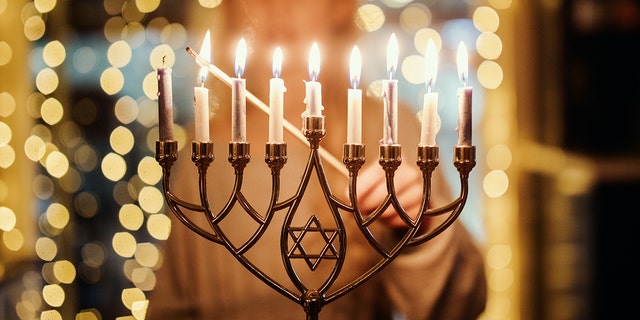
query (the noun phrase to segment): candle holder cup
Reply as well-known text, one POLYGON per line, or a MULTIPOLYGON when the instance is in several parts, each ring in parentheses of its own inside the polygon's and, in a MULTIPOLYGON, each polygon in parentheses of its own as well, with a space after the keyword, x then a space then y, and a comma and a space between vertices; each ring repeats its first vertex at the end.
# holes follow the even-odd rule
POLYGON ((394 173, 402 163, 402 145, 380 145, 379 163, 386 176, 387 196, 381 200, 377 209, 365 216, 357 205, 356 184, 359 171, 365 162, 365 146, 361 144, 345 144, 343 150, 343 163, 348 171, 349 197, 347 201, 341 200, 331 192, 318 148, 326 132, 324 116, 303 116, 302 131, 309 143, 309 158, 297 191, 292 197, 280 200, 280 173, 287 161, 286 143, 267 143, 265 149, 265 161, 272 174, 271 200, 267 209, 261 213, 256 211, 242 193, 243 171, 250 161, 249 143, 230 142, 228 160, 235 171, 235 185, 228 200, 220 212, 212 212, 207 195, 207 170, 214 159, 212 142, 192 142, 192 160, 196 167, 199 180, 200 204, 182 200, 171 191, 170 182, 171 169, 177 158, 177 141, 156 141, 156 158, 163 170, 162 184, 166 203, 177 219, 194 232, 208 240, 223 246, 245 267, 259 279, 282 295, 301 305, 308 319, 317 319, 322 307, 347 294, 371 278, 392 262, 403 250, 429 241, 448 228, 459 216, 467 200, 469 173, 475 165, 475 146, 454 146, 454 164, 460 175, 460 193, 458 197, 446 205, 436 208, 429 208, 432 175, 439 162, 439 146, 417 146, 417 165, 422 173, 423 191, 419 212, 413 216, 404 210, 396 195, 394 185, 394 173), (251 260, 247 253, 261 240, 277 211, 286 211, 279 240, 280 254, 286 274, 293 285, 285 285, 261 270, 251 260), (368 242, 378 256, 378 262, 346 284, 338 284, 337 280, 347 255, 347 235, 343 214, 351 214, 359 232, 368 242), (294 218, 298 213, 297 209, 312 176, 313 170, 317 172, 318 180, 331 213, 334 226, 327 228, 322 226, 323 220, 312 213, 306 225, 295 225, 294 218), (238 244, 233 242, 221 224, 236 204, 241 204, 243 211, 257 222, 257 226, 246 242, 238 244), (393 208, 406 224, 399 239, 390 247, 383 245, 372 230, 372 225, 389 206, 393 208), (329 260, 333 261, 333 268, 322 274, 327 278, 311 284, 299 275, 300 260, 306 261, 308 269, 303 273, 316 272, 322 263, 329 260), (302 233, 322 232, 326 245, 320 253, 314 253, 303 246, 302 233), (424 218, 437 215, 448 215, 439 224, 428 229, 421 228, 424 218), (194 213, 205 217, 209 224, 208 229, 198 225, 193 218, 194 213), (333 238, 327 238, 330 230, 333 238))

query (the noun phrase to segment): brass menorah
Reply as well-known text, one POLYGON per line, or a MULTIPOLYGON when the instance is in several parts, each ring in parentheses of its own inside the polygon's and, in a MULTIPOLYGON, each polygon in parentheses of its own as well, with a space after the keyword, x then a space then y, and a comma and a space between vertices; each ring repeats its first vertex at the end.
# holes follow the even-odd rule
POLYGON ((419 213, 413 216, 404 210, 396 195, 394 184, 394 174, 402 162, 402 147, 398 144, 380 144, 379 166, 385 172, 387 195, 373 212, 365 216, 359 208, 356 186, 359 171, 364 163, 365 144, 344 144, 342 161, 348 171, 349 189, 349 198, 347 202, 339 199, 330 189, 319 150, 322 139, 326 135, 324 115, 303 117, 302 132, 309 144, 309 156, 305 170, 296 193, 287 199, 280 199, 281 170, 287 162, 287 143, 266 143, 265 161, 272 174, 272 187, 269 205, 265 212, 257 212, 243 195, 243 172, 250 160, 250 142, 230 142, 228 160, 235 172, 235 185, 227 202, 219 212, 212 212, 207 195, 207 169, 214 160, 214 142, 192 142, 192 160, 196 167, 199 178, 200 204, 183 201, 172 192, 170 186, 171 169, 178 156, 178 146, 175 140, 156 141, 156 158, 163 170, 163 191, 169 208, 181 222, 197 234, 212 242, 222 245, 245 267, 258 278, 276 291, 302 306, 308 319, 318 319, 318 315, 323 306, 350 292, 368 280, 390 263, 406 248, 416 246, 432 239, 449 227, 457 218, 463 209, 468 195, 468 176, 475 164, 475 146, 458 145, 454 147, 454 164, 460 175, 460 195, 448 204, 437 208, 428 208, 430 197, 432 175, 439 162, 439 146, 417 145, 417 163, 423 178, 423 191, 419 213), (246 254, 260 240, 275 214, 280 211, 287 211, 281 228, 280 253, 287 274, 295 288, 290 288, 276 281, 257 267, 246 254), (345 225, 341 211, 352 214, 361 233, 379 256, 378 262, 346 285, 334 288, 344 262, 348 253, 345 225), (325 198, 336 226, 324 227, 316 215, 311 215, 307 223, 301 226, 294 226, 292 222, 297 212, 297 208, 315 171, 325 198), (407 225, 398 241, 391 247, 386 247, 376 237, 369 227, 391 206, 407 225), (245 243, 235 244, 220 226, 235 205, 239 205, 258 225, 245 243), (304 261, 311 272, 315 271, 319 264, 330 259, 333 263, 333 269, 319 286, 312 287, 299 276, 293 261, 300 259, 304 261), (303 247, 302 237, 311 232, 318 232, 325 243, 318 253, 303 247), (420 226, 425 216, 448 215, 440 224, 428 231, 421 230, 420 226), (205 229, 193 222, 193 213, 205 216, 211 229, 205 229))

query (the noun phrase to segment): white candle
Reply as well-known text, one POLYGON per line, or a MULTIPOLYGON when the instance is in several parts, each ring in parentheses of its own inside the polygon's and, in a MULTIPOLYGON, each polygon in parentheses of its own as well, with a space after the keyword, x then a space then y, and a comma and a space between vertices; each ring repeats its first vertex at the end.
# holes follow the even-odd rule
POLYGON ((438 92, 432 92, 433 85, 434 85, 437 73, 438 59, 437 50, 432 39, 429 38, 425 53, 425 83, 427 92, 424 96, 422 115, 422 121, 420 145, 436 145, 436 134, 438 130, 438 124, 437 126, 438 116, 437 112, 438 102, 438 92))
POLYGON ((283 109, 284 93, 286 89, 284 85, 283 79, 279 78, 282 68, 282 51, 279 46, 274 50, 273 61, 273 69, 272 69, 274 78, 270 79, 270 87, 269 104, 270 108, 269 119, 269 143, 283 143, 283 109))
POLYGON ((302 116, 321 116, 323 108, 322 103, 321 88, 322 90, 321 84, 317 81, 320 70, 320 55, 318 45, 314 42, 310 51, 309 60, 309 71, 310 81, 305 82, 306 92, 306 96, 304 101, 306 104, 306 109, 302 116))
POLYGON ((232 113, 231 118, 232 136, 231 138, 232 142, 246 142, 246 79, 242 79, 246 61, 247 50, 244 38, 242 38, 238 44, 236 52, 235 68, 236 78, 231 78, 232 98, 232 113))
POLYGON ((397 144, 397 108, 398 100, 397 96, 398 86, 398 81, 393 79, 393 76, 397 68, 398 58, 398 44, 395 34, 393 33, 390 38, 387 49, 387 68, 389 79, 382 81, 383 89, 384 112, 383 119, 383 138, 381 142, 384 144, 397 144))
POLYGON ((194 109, 195 117, 195 140, 201 142, 206 142, 210 140, 209 133, 209 99, 208 97, 209 93, 208 89, 202 86, 199 87, 195 86, 194 89, 194 109))
MULTIPOLYGON (((208 89, 204 87, 204 85, 208 72, 207 68, 201 67, 199 74, 199 79, 201 86, 194 87, 194 101, 195 135, 195 140, 201 142, 206 142, 210 140, 209 133, 209 94, 208 89)), ((199 54, 209 63, 211 59, 210 40, 210 32, 207 31, 199 54)))
POLYGON ((173 117, 172 94, 172 78, 171 74, 172 72, 171 68, 166 68, 164 65, 164 57, 163 59, 163 67, 157 69, 158 91, 158 106, 159 128, 159 140, 164 141, 173 140, 173 117))
POLYGON ((347 143, 352 144, 362 144, 362 138, 361 136, 362 132, 362 90, 358 89, 361 73, 361 55, 358 46, 354 46, 351 53, 349 66, 350 68, 350 79, 352 88, 348 89, 348 118, 347 143))
POLYGON ((458 145, 470 146, 472 143, 472 87, 467 86, 468 72, 468 54, 465 46, 463 42, 461 42, 458 48, 457 55, 457 62, 458 74, 463 83, 463 87, 458 89, 458 129, 457 127, 458 135, 458 145))

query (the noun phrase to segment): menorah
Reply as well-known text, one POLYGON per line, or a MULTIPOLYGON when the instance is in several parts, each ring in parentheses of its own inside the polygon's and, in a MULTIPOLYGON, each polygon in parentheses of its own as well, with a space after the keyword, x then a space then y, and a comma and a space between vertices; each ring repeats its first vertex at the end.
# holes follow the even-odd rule
MULTIPOLYGON (((301 305, 308 319, 317 319, 322 307, 354 290, 377 274, 394 260, 406 248, 417 246, 435 238, 455 222, 462 211, 467 200, 469 175, 475 164, 475 146, 460 143, 454 147, 453 163, 459 173, 460 183, 460 195, 448 204, 435 208, 429 208, 432 176, 439 163, 439 146, 418 144, 416 164, 422 175, 422 195, 419 213, 406 212, 398 199, 394 179, 395 173, 402 163, 402 148, 401 144, 380 142, 378 162, 385 176, 387 194, 373 212, 363 213, 358 205, 357 184, 359 173, 365 162, 365 145, 360 143, 344 143, 341 165, 347 170, 348 188, 348 199, 343 200, 331 190, 323 161, 332 158, 323 153, 322 140, 326 133, 324 115, 305 114, 302 118, 302 125, 299 131, 308 144, 308 157, 305 168, 295 194, 285 199, 281 198, 282 170, 287 161, 287 142, 266 142, 264 160, 271 172, 271 190, 268 207, 260 213, 243 194, 245 169, 250 161, 250 143, 245 141, 230 141, 228 147, 228 161, 234 171, 234 185, 226 203, 215 213, 208 198, 207 171, 214 159, 214 143, 210 141, 192 141, 191 158, 197 170, 200 203, 196 203, 183 200, 171 191, 171 170, 178 157, 178 142, 163 135, 156 143, 156 158, 163 171, 162 187, 168 207, 181 223, 203 238, 223 246, 252 274, 280 294, 301 305), (262 240, 266 230, 280 212, 284 212, 279 241, 280 254, 286 274, 293 285, 287 286, 260 269, 247 253, 262 240), (359 232, 376 254, 377 262, 344 285, 337 281, 348 254, 345 216, 351 214, 359 232), (293 219, 301 213, 297 210, 312 178, 316 178, 331 214, 330 227, 315 214, 303 213, 310 216, 305 224, 297 225, 293 219), (393 245, 384 244, 372 230, 372 226, 391 207, 406 225, 393 245), (237 205, 257 225, 245 241, 239 243, 226 233, 222 224, 237 205), (314 275, 320 264, 329 260, 334 264, 330 272, 322 273, 323 279, 315 279, 312 284, 308 278, 300 276, 301 266, 314 275), (320 250, 305 247, 303 239, 309 233, 318 233, 322 241, 320 250), (446 217, 430 229, 421 228, 424 218, 442 215, 446 217), (208 222, 208 228, 202 227, 193 218, 203 218, 208 222)), ((228 76, 190 49, 186 48, 201 66, 231 85, 228 76)), ((163 94, 164 87, 160 87, 160 99, 170 99, 170 95, 163 94)), ((251 96, 251 101, 264 108, 262 103, 251 96)))

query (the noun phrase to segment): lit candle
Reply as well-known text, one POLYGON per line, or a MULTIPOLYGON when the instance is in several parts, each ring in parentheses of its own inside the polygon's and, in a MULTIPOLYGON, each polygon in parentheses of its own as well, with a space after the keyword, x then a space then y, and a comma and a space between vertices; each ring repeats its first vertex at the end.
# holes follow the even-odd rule
POLYGON ((320 52, 317 43, 314 42, 310 51, 309 58, 309 73, 310 81, 305 82, 306 88, 306 96, 304 101, 306 104, 306 109, 302 116, 321 116, 323 107, 322 105, 321 84, 317 81, 320 70, 320 52))
POLYGON ((349 66, 350 74, 350 79, 352 88, 348 89, 348 120, 347 143, 352 144, 362 144, 361 139, 362 125, 361 121, 362 115, 362 90, 358 89, 361 73, 361 55, 358 46, 354 46, 351 53, 349 66))
POLYGON ((247 50, 245 39, 243 37, 237 45, 235 65, 235 70, 236 78, 231 78, 232 98, 232 142, 246 142, 246 79, 242 79, 246 62, 247 50))
POLYGON ((274 78, 270 79, 270 87, 269 104, 270 108, 269 119, 269 143, 283 143, 283 107, 284 93, 286 89, 284 85, 283 79, 279 78, 282 70, 282 65, 283 59, 281 47, 277 47, 274 52, 273 57, 273 65, 272 69, 274 78))
POLYGON ((458 120, 458 145, 470 146, 472 142, 472 87, 467 86, 468 72, 468 54, 465 46, 463 42, 461 42, 458 48, 457 55, 457 64, 458 74, 463 83, 463 87, 458 89, 458 111, 459 115, 458 120))
MULTIPOLYGON (((209 141, 209 94, 208 89, 204 87, 204 85, 208 72, 207 68, 201 67, 198 79, 201 85, 194 87, 194 98, 195 132, 195 141, 205 142, 209 141)), ((211 59, 210 40, 210 32, 207 31, 199 54, 209 63, 211 59)))
POLYGON ((436 145, 436 134, 438 130, 438 124, 437 126, 438 116, 437 112, 438 102, 438 93, 432 91, 436 78, 438 66, 438 56, 435 44, 432 39, 429 39, 426 47, 425 56, 425 84, 427 92, 424 96, 422 115, 422 121, 420 145, 436 145))
POLYGON ((395 33, 393 33, 390 38, 387 49, 387 71, 390 79, 382 81, 383 89, 384 112, 383 121, 383 138, 381 142, 384 144, 397 144, 397 108, 398 100, 397 96, 398 86, 398 81, 393 79, 393 76, 396 72, 398 60, 398 45, 395 33))
POLYGON ((158 105, 159 127, 159 140, 164 141, 173 140, 173 117, 172 94, 172 78, 171 74, 172 72, 171 68, 165 68, 165 59, 163 56, 163 66, 157 69, 158 91, 158 105))

